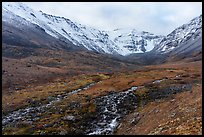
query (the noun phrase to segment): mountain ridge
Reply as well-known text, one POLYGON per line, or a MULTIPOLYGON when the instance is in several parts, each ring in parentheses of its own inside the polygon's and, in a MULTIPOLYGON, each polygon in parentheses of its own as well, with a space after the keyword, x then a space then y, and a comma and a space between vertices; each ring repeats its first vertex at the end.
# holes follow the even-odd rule
MULTIPOLYGON (((196 37, 201 37, 202 27, 202 13, 201 15, 178 27, 166 36, 159 35, 155 35, 151 33, 143 31, 138 31, 133 28, 125 28, 127 29, 119 28, 115 29, 112 31, 105 31, 96 29, 70 20, 64 17, 51 15, 40 11, 36 11, 30 8, 26 5, 22 3, 3 3, 3 15, 2 22, 8 22, 16 27, 23 28, 26 24, 30 29, 31 24, 37 25, 36 27, 59 41, 63 42, 64 44, 61 48, 66 50, 67 45, 73 49, 86 49, 92 51, 101 53, 105 53, 113 55, 119 55, 126 56, 131 54, 152 52, 164 54, 169 53, 176 47, 184 45, 190 38, 192 42, 196 37)), ((55 44, 54 48, 58 49, 57 44, 55 44)))
MULTIPOLYGON (((145 38, 145 35, 144 38, 142 32, 137 33, 139 32, 133 34, 134 29, 130 32, 129 31, 124 29, 125 33, 120 35, 125 35, 125 37, 122 37, 125 39, 118 38, 118 36, 118 35, 113 33, 109 34, 109 32, 108 31, 104 31, 98 30, 94 28, 77 23, 63 17, 60 17, 47 14, 42 12, 38 12, 31 9, 27 6, 27 7, 23 4, 22 3, 15 5, 9 3, 7 4, 3 4, 3 13, 5 13, 5 10, 11 12, 11 14, 14 9, 18 12, 13 13, 31 22, 32 23, 36 24, 40 27, 45 30, 45 32, 54 37, 60 39, 58 38, 63 38, 67 39, 73 43, 75 45, 80 46, 84 46, 86 49, 95 51, 103 53, 115 54, 126 55, 133 53, 141 53, 149 51, 153 48, 155 42, 154 39, 160 39, 158 38, 162 36, 157 36, 153 34, 149 33, 144 34, 146 35, 150 34, 149 35, 150 38, 145 38), (130 34, 129 33, 132 33, 132 35, 127 36, 126 34, 130 34), (109 36, 110 34, 112 38, 110 40, 109 36), (151 48, 147 46, 151 44, 151 48), (116 38, 120 39, 116 41, 116 38), (134 35, 138 33, 138 35, 134 35), (23 13, 26 12, 28 13, 23 13)), ((2 20, 6 21, 6 19, 2 20)), ((6 14, 4 17, 5 18, 6 14)))
POLYGON ((174 49, 176 47, 180 47, 178 46, 186 42, 193 37, 193 41, 196 37, 198 37, 202 35, 202 14, 199 16, 194 18, 187 23, 180 26, 175 29, 164 38, 161 41, 158 45, 157 44, 153 50, 163 53, 167 53, 174 49))

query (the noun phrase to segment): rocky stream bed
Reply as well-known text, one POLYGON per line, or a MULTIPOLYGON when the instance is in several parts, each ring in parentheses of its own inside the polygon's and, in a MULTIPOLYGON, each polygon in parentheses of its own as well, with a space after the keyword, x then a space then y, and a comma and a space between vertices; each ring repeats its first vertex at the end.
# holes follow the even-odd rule
POLYGON ((2 129, 8 125, 10 124, 14 124, 18 122, 18 121, 25 120, 31 123, 34 121, 38 120, 40 117, 40 115, 50 108, 53 107, 54 107, 53 104, 59 102, 63 99, 66 98, 71 95, 87 89, 94 85, 95 85, 95 83, 91 83, 91 84, 85 86, 85 87, 77 89, 67 93, 55 96, 49 97, 48 96, 49 103, 38 106, 33 107, 29 107, 22 109, 17 110, 10 113, 8 115, 2 116, 2 129))
MULTIPOLYGON (((114 134, 115 131, 120 123, 120 121, 123 117, 124 116, 133 110, 137 109, 138 105, 138 103, 142 100, 147 103, 147 102, 152 100, 164 98, 176 93, 184 91, 191 90, 192 86, 191 84, 187 83, 185 84, 170 86, 168 86, 164 88, 155 90, 151 90, 153 91, 147 93, 148 99, 148 101, 146 100, 147 98, 142 98, 136 94, 134 94, 135 90, 136 92, 138 88, 137 86, 133 86, 130 88, 124 91, 120 92, 111 92, 107 95, 95 98, 94 101, 96 108, 95 118, 92 120, 87 122, 83 132, 85 132, 82 134, 91 135, 110 135, 114 134)), ((35 121, 39 119, 40 119, 41 114, 42 114, 52 107, 55 107, 54 104, 71 95, 76 93, 81 92, 89 88, 94 85, 96 83, 92 83, 82 88, 74 90, 68 93, 59 95, 52 97, 49 98, 50 102, 47 104, 42 105, 33 107, 29 107, 15 111, 14 111, 9 114, 5 116, 2 116, 2 129, 3 129, 8 126, 8 125, 17 123, 22 120, 26 120, 26 121, 30 122, 30 124, 35 121)), ((160 79, 162 80, 157 80, 152 82, 152 84, 156 84, 168 79, 160 79)))

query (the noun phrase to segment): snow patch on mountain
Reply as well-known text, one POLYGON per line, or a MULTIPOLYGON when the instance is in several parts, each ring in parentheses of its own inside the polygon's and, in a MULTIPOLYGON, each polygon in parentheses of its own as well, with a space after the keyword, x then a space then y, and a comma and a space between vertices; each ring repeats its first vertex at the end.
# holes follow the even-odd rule
MULTIPOLYGON (((150 51, 154 48, 155 44, 158 44, 164 36, 157 36, 151 33, 143 31, 142 32, 135 30, 137 29, 133 29, 127 28, 129 29, 119 29, 111 31, 108 32, 110 36, 110 39, 120 47, 120 48, 124 50, 120 52, 126 51, 124 52, 138 53, 142 53, 150 51)), ((121 53, 119 54, 124 54, 122 53, 121 53)))
POLYGON ((159 44, 155 46, 154 50, 155 50, 162 53, 167 53, 173 50, 174 48, 179 46, 185 43, 189 40, 194 40, 198 37, 202 35, 202 15, 199 16, 193 19, 188 23, 181 26, 177 28, 165 37, 162 40, 159 44))
POLYGON ((142 53, 147 52, 153 49, 155 45, 159 42, 162 36, 156 36, 150 33, 146 32, 139 32, 134 29, 120 29, 113 31, 101 31, 94 28, 79 24, 63 17, 60 17, 46 14, 41 11, 36 11, 30 8, 24 4, 19 2, 5 2, 2 4, 3 10, 3 20, 10 22, 11 20, 15 20, 15 16, 18 16, 22 18, 27 21, 37 25, 45 30, 45 32, 54 37, 59 39, 63 39, 63 38, 67 39, 77 46, 82 46, 90 50, 99 52, 103 53, 114 54, 127 55, 133 53, 142 53))
POLYGON ((148 32, 142 31, 138 31, 133 28, 126 28, 116 29, 112 31, 103 31, 71 21, 71 20, 63 17, 55 16, 44 13, 41 11, 36 11, 30 8, 26 5, 20 2, 2 2, 2 14, 3 16, 2 21, 7 22, 19 27, 23 27, 25 25, 29 26, 30 23, 38 25, 41 28, 48 34, 60 40, 67 40, 73 43, 74 45, 84 47, 89 50, 98 52, 103 53, 113 54, 128 55, 134 53, 142 53, 152 51, 152 50, 164 53, 166 53, 172 50, 177 46, 182 43, 186 41, 190 38, 200 36, 202 31, 202 15, 190 21, 190 23, 181 26, 176 29, 171 33, 165 37, 166 36, 158 36, 148 32))

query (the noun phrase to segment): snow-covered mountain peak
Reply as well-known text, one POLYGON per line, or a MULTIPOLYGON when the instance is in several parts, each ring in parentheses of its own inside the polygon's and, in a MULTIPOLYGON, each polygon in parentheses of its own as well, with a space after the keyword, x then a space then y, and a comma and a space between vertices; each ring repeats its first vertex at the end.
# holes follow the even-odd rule
POLYGON ((133 53, 141 53, 149 51, 153 48, 155 44, 159 42, 160 36, 156 36, 147 32, 140 32, 133 28, 118 29, 111 31, 103 31, 84 25, 72 21, 64 17, 61 17, 48 14, 41 11, 37 11, 33 10, 24 4, 17 2, 11 2, 7 3, 3 3, 4 14, 6 10, 9 17, 4 17, 4 21, 14 20, 16 15, 22 18, 22 21, 25 20, 33 24, 35 24, 42 28, 45 32, 54 37, 58 39, 66 39, 70 41, 77 46, 82 46, 90 50, 104 53, 113 54, 127 55, 133 53), (13 14, 13 16, 10 15, 13 14))
POLYGON ((199 16, 191 20, 187 23, 179 27, 174 30, 164 38, 162 40, 159 44, 155 46, 154 50, 158 51, 159 52, 167 53, 171 51, 176 47, 186 42, 190 39, 193 40, 202 35, 202 15, 199 16))
POLYGON ((21 2, 3 2, 2 5, 2 9, 8 11, 10 11, 14 13, 19 16, 24 16, 28 17, 28 15, 31 15, 35 13, 36 11, 30 8, 25 4, 21 2))
POLYGON ((150 51, 154 48, 155 44, 159 43, 160 41, 164 36, 157 36, 151 33, 143 31, 139 31, 133 28, 125 28, 123 29, 115 29, 114 31, 110 31, 108 32, 111 40, 115 42, 119 47, 124 49, 126 50, 125 52, 129 51, 133 53, 142 53, 150 51))
POLYGON ((7 8, 18 9, 22 8, 26 10, 26 9, 30 9, 27 5, 21 2, 3 2, 2 4, 3 8, 7 8))
POLYGON ((64 17, 56 16, 45 13, 41 11, 36 11, 28 7, 26 4, 18 2, 3 2, 2 6, 3 8, 3 16, 2 20, 9 23, 19 27, 24 27, 24 25, 34 24, 43 30, 48 34, 62 41, 68 41, 79 47, 85 47, 86 49, 102 53, 114 54, 127 55, 134 53, 142 53, 150 51, 153 49, 163 52, 169 51, 175 47, 177 43, 184 41, 190 36, 194 34, 197 34, 202 27, 201 22, 202 21, 201 16, 191 20, 189 24, 185 24, 175 30, 170 34, 167 37, 153 34, 145 31, 139 31, 134 28, 121 28, 115 29, 111 31, 106 31, 100 30, 72 21, 69 19, 64 17))

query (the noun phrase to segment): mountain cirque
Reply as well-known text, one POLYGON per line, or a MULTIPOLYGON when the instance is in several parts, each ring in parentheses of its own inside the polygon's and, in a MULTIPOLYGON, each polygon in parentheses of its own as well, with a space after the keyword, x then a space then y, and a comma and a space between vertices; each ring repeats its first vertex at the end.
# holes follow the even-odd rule
MULTIPOLYGON (((70 42, 77 46, 74 48, 81 47, 89 50, 94 51, 101 53, 105 53, 117 55, 128 55, 134 53, 142 53, 147 52, 151 50, 161 52, 168 52, 177 47, 182 43, 187 42, 190 38, 194 39, 201 36, 202 24, 202 15, 191 20, 190 22, 179 27, 166 36, 158 36, 148 32, 142 31, 141 33, 133 28, 125 29, 116 29, 112 31, 108 31, 98 30, 94 28, 89 27, 76 22, 73 22, 69 19, 62 17, 55 16, 46 14, 41 11, 36 11, 21 3, 3 3, 3 17, 2 21, 21 30, 21 31, 25 31, 25 27, 33 30, 38 31, 38 35, 45 33, 54 39, 60 40, 61 43, 67 43, 66 46, 63 46, 62 49, 69 49, 69 48, 70 42)), ((57 43, 57 47, 53 45, 52 48, 60 48, 59 43, 57 43)), ((33 41, 29 41, 36 45, 42 44, 37 42, 37 44, 33 41)), ((33 39, 34 35, 32 37, 28 39, 33 39)))
POLYGON ((79 135, 88 134, 141 135, 164 135, 171 134, 184 135, 189 134, 198 135, 202 134, 202 64, 202 15, 191 20, 190 22, 179 27, 166 36, 157 36, 148 32, 139 32, 134 29, 116 29, 110 32, 98 30, 72 21, 63 17, 52 16, 42 12, 38 12, 21 3, 3 3, 2 8, 2 88, 2 134, 7 135, 33 134, 36 135, 79 135))

